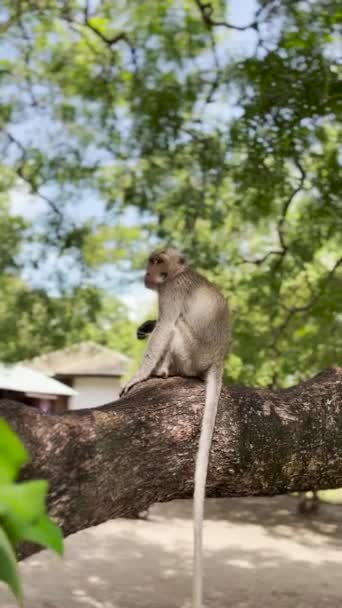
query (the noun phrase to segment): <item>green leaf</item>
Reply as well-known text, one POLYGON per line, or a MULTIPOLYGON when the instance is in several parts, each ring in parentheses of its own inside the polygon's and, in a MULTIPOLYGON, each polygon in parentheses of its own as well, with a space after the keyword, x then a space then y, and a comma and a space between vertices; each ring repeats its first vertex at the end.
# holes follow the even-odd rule
POLYGON ((96 16, 92 17, 91 16, 88 20, 89 25, 95 29, 96 30, 100 31, 104 31, 109 24, 109 22, 107 18, 96 16))
POLYGON ((45 510, 45 502, 48 485, 46 481, 30 481, 15 485, 9 484, 0 486, 0 515, 11 518, 11 520, 20 524, 30 524, 43 515, 45 510))
POLYGON ((9 540, 13 546, 24 540, 30 541, 44 546, 53 550, 61 556, 63 553, 63 537, 61 532, 57 525, 45 514, 39 517, 33 523, 22 523, 10 515, 0 517, 0 525, 4 530, 9 540))
POLYGON ((22 603, 22 592, 20 579, 18 573, 15 555, 10 543, 3 529, 0 526, 0 580, 4 581, 10 588, 19 602, 22 603))
POLYGON ((28 459, 28 455, 22 443, 4 420, 0 419, 0 484, 12 481, 16 478, 19 469, 28 459))
POLYGON ((63 555, 63 537, 61 532, 57 525, 46 515, 43 516, 33 524, 24 528, 21 532, 21 537, 26 540, 39 544, 51 549, 60 555, 63 555))

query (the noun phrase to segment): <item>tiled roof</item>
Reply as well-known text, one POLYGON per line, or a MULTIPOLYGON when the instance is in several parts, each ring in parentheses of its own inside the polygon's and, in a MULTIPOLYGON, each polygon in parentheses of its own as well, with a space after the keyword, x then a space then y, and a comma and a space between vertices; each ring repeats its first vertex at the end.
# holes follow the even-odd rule
POLYGON ((51 352, 23 362, 26 366, 51 376, 121 376, 125 374, 131 361, 125 355, 93 342, 82 342, 61 350, 51 352))

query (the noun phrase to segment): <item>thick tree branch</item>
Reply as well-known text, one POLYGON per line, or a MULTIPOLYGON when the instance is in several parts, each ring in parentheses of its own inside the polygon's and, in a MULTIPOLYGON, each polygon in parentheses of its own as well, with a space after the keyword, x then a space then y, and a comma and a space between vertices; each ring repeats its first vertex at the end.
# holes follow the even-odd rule
MULTIPOLYGON (((153 503, 192 496, 193 487, 194 459, 198 442, 204 397, 204 384, 196 380, 172 378, 167 380, 152 379, 131 392, 126 398, 101 408, 71 412, 62 416, 44 416, 34 409, 6 400, 0 401, 0 413, 23 440, 31 456, 31 463, 24 469, 23 478, 44 478, 50 482, 49 511, 62 527, 65 535, 116 517, 135 517, 153 503)), ((292 491, 342 487, 342 369, 335 368, 324 372, 310 380, 288 390, 272 390, 227 386, 223 388, 211 454, 207 490, 209 496, 275 495, 292 491)), ((26 546, 20 555, 27 555, 35 549, 26 546)))

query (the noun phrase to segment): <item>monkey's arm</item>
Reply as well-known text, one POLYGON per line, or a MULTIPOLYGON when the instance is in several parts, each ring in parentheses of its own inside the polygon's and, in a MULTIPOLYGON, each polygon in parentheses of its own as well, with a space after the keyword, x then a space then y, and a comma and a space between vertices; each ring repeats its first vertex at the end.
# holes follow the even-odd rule
POLYGON ((137 371, 133 376, 125 385, 121 391, 120 395, 127 393, 134 385, 143 381, 149 378, 154 370, 160 362, 172 335, 172 331, 174 324, 162 324, 159 320, 149 339, 147 346, 141 365, 137 371))
POLYGON ((140 341, 141 340, 146 338, 148 334, 152 333, 152 332, 155 328, 157 321, 155 320, 148 320, 143 323, 137 328, 137 337, 140 341))
POLYGON ((147 379, 151 376, 153 372, 161 362, 166 353, 168 352, 175 325, 180 313, 180 309, 177 305, 168 310, 167 319, 162 315, 156 324, 154 330, 150 336, 144 356, 140 367, 130 380, 125 385, 122 389, 120 395, 127 393, 134 385, 147 379))

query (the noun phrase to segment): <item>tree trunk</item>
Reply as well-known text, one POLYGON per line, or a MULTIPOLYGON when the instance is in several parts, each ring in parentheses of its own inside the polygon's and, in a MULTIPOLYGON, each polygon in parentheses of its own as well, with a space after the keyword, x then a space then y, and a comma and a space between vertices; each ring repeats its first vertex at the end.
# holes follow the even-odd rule
MULTIPOLYGON (((61 526, 65 535, 116 517, 136 517, 153 503, 192 496, 193 486, 194 460, 199 436, 204 398, 204 383, 191 379, 171 378, 166 380, 152 379, 132 390, 125 398, 100 408, 47 416, 31 408, 6 400, 0 401, 0 413, 20 436, 31 455, 31 461, 23 470, 22 479, 43 478, 49 481, 49 512, 61 526)), ((222 391, 210 459, 207 487, 207 496, 272 495, 295 491, 342 487, 342 369, 332 368, 295 387, 284 390, 272 390, 225 386, 222 391)), ((31 553, 34 548, 25 546, 20 556, 31 553)))

